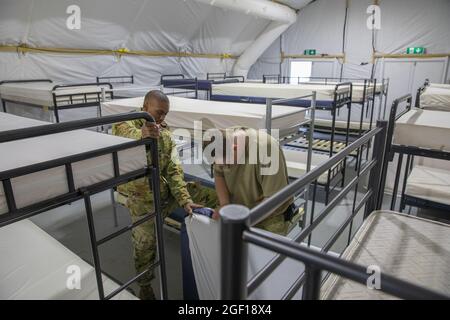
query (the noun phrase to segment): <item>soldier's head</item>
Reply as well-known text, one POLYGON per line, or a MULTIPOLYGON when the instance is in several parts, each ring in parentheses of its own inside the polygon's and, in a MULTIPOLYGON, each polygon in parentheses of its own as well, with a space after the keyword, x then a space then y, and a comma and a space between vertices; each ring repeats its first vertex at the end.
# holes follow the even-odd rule
POLYGON ((170 105, 168 97, 160 90, 152 90, 146 94, 144 101, 143 110, 151 114, 155 120, 157 124, 161 124, 164 120, 166 116, 169 111, 170 105))

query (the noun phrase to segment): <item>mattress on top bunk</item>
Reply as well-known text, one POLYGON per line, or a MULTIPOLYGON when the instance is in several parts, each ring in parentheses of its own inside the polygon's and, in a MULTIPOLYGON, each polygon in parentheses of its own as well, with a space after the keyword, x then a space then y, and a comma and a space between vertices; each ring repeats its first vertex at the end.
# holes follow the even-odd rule
POLYGON ((450 85, 438 84, 428 86, 420 96, 420 107, 423 109, 437 110, 446 111, 450 111, 450 85))
MULTIPOLYGON (((316 118, 314 122, 315 126, 325 128, 329 128, 331 129, 332 124, 332 120, 328 119, 318 119, 316 118)), ((335 123, 335 128, 340 130, 341 132, 342 130, 343 129, 347 130, 347 121, 340 120, 336 120, 335 123)), ((349 129, 352 131, 356 131, 360 129, 361 125, 361 121, 350 121, 349 125, 349 129)), ((367 122, 363 121, 362 124, 362 130, 366 131, 369 130, 370 126, 370 122, 367 122)), ((372 128, 373 128, 377 125, 376 124, 372 124, 372 128)))
POLYGON ((410 146, 428 149, 447 151, 450 151, 450 112, 437 111, 431 110, 412 109, 396 121, 393 142, 394 145, 410 146))
MULTIPOLYGON (((64 300, 69 299, 84 300, 99 299, 94 268, 41 229, 29 220, 23 220, 0 228, 0 256, 3 257, 0 262, 0 300, 29 300, 64 300), (77 267, 80 272, 80 289, 69 289, 67 284, 75 284, 71 280, 77 267)), ((119 285, 103 274, 103 281, 104 291, 106 295, 117 289, 119 285)), ((128 291, 123 291, 112 299, 133 300, 138 299, 128 291)))
MULTIPOLYGON (((359 102, 363 100, 364 88, 364 83, 358 82, 352 82, 352 98, 353 102, 359 102)), ((373 95, 374 91, 374 87, 376 92, 374 93, 379 94, 383 92, 384 87, 382 83, 378 83, 374 86, 373 82, 372 84, 366 84, 366 98, 368 94, 369 95, 373 95)), ((311 82, 301 83, 305 85, 319 84, 326 85, 324 84, 330 85, 334 85, 334 86, 340 83, 341 82, 328 82, 330 81, 325 82, 309 81, 311 82)), ((348 81, 344 81, 342 82, 346 82, 348 81)))
MULTIPOLYGON (((308 152, 294 148, 285 146, 283 147, 283 151, 285 158, 289 177, 295 178, 299 178, 303 176, 307 171, 307 162, 308 152)), ((312 153, 311 162, 311 170, 329 160, 329 156, 324 154, 312 153)), ((318 182, 321 184, 327 184, 328 173, 326 172, 319 177, 318 182)), ((339 164, 335 166, 336 168, 339 164)))
POLYGON ((446 89, 450 90, 450 84, 435 83, 431 83, 430 82, 429 87, 433 87, 438 88, 446 89))
MULTIPOLYGON (((266 105, 262 105, 239 103, 232 103, 193 99, 169 96, 170 104, 170 110, 165 120, 171 128, 177 128, 194 129, 194 121, 201 121, 203 130, 214 128, 223 129, 234 126, 239 125, 257 129, 261 129, 265 128, 266 105)), ((305 113, 303 109, 286 106, 273 106, 272 113, 272 128, 284 129, 294 127, 305 120, 305 113)), ((107 115, 137 111, 142 107, 144 98, 139 98, 114 100, 101 104, 102 111, 102 115, 107 115)))
MULTIPOLYGON (((72 131, 15 141, 0 143, 0 172, 23 167, 52 160, 125 143, 133 140, 120 137, 103 134, 87 130, 72 131)), ((16 202, 18 208, 22 208, 54 197, 68 192, 68 186, 66 176, 65 166, 60 166, 11 179, 12 186, 16 202)), ((111 153, 93 158, 72 163, 75 188, 78 188, 91 185, 114 177, 113 162, 111 153)), ((145 167, 147 163, 145 152, 145 145, 118 151, 120 173, 125 174, 145 167)), ((3 113, 0 113, 0 131, 24 128, 48 123, 3 113)), ((3 185, 0 183, 0 215, 8 211, 3 185)))
MULTIPOLYGON (((335 85, 313 84, 282 84, 248 83, 231 83, 229 84, 224 84, 212 85, 212 95, 225 95, 232 96, 251 97, 278 98, 282 99, 297 98, 312 94, 313 90, 317 92, 316 100, 332 101, 334 99, 335 85)), ((348 88, 344 87, 338 90, 339 94, 345 92, 348 88)), ((305 98, 301 100, 311 100, 311 98, 305 98)))
MULTIPOLYGON (((450 277, 447 269, 450 264, 450 225, 423 219, 390 211, 375 211, 366 219, 350 244, 343 253, 342 258, 349 261, 365 266, 378 265, 382 272, 450 296, 450 277)), ((331 274, 322 287, 321 294, 323 299, 339 300, 350 299, 396 299, 394 297, 377 290, 369 289, 364 285, 331 274)))
MULTIPOLYGON (((27 83, 7 83, 0 85, 0 96, 4 99, 41 106, 54 106, 53 95, 53 88, 57 85, 56 83, 42 82, 29 82, 27 83)), ((67 97, 57 97, 58 106, 59 105, 81 103, 84 98, 84 94, 87 94, 86 98, 90 101, 98 99, 98 95, 101 91, 101 86, 91 85, 93 86, 82 86, 66 88, 60 88, 56 91, 58 96, 71 94, 72 95, 80 94, 83 96, 76 96, 79 97, 71 102, 67 97)))
POLYGON ((432 201, 439 203, 450 205, 450 171, 443 169, 419 165, 415 165, 407 180, 406 190, 405 193, 411 196, 432 201))

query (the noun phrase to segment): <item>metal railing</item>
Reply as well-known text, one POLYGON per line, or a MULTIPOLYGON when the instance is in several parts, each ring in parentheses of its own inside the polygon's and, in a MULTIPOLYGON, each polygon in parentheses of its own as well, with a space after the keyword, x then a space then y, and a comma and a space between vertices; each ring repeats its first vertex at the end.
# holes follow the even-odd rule
MULTIPOLYGON (((377 202, 382 184, 381 173, 383 169, 384 151, 386 147, 387 121, 377 121, 377 127, 360 138, 324 163, 274 195, 251 210, 244 206, 232 205, 222 208, 220 212, 221 216, 221 299, 244 299, 264 281, 287 256, 305 264, 305 272, 296 281, 284 296, 290 297, 303 285, 303 299, 320 299, 321 276, 323 270, 366 285, 368 279, 367 268, 308 248, 301 244, 353 187, 357 186, 363 176, 370 172, 370 177, 367 191, 358 204, 353 206, 353 213, 338 229, 322 250, 326 252, 343 232, 355 215, 355 210, 359 211, 365 206, 365 218, 379 206, 377 202), (344 189, 324 208, 319 216, 292 241, 278 236, 274 236, 257 230, 253 226, 270 216, 279 206, 308 184, 317 180, 321 174, 331 169, 334 165, 365 144, 374 138, 374 150, 372 159, 344 189), (249 283, 247 277, 247 242, 278 253, 249 283)), ((448 298, 440 294, 384 274, 380 276, 383 284, 382 291, 406 299, 443 299, 448 298)))
MULTIPOLYGON (((163 299, 167 299, 167 280, 165 262, 165 253, 163 243, 163 218, 161 212, 159 167, 157 139, 146 138, 127 142, 103 148, 65 157, 34 164, 27 166, 0 172, 0 181, 4 188, 8 209, 7 213, 0 215, 0 228, 58 207, 79 200, 84 200, 89 230, 90 241, 97 284, 100 299, 110 299, 139 279, 159 265, 161 295, 163 299), (107 295, 104 291, 100 257, 98 247, 141 224, 151 219, 156 219, 156 234, 158 253, 158 261, 139 274, 126 282, 107 295), (154 212, 147 213, 138 220, 100 239, 97 238, 91 201, 91 196, 119 185, 140 178, 147 178, 149 190, 153 191, 154 212), (68 192, 59 195, 22 208, 16 206, 14 190, 11 182, 13 178, 22 176, 27 174, 61 166, 65 166, 68 192), (75 187, 72 163, 101 156, 108 154, 112 155, 114 177, 110 178, 97 183, 80 188, 75 187), (126 173, 120 173, 120 158, 117 153, 123 150, 138 147, 143 145, 151 155, 152 163, 142 168, 126 173)), ((134 112, 89 119, 79 120, 61 123, 45 125, 0 132, 0 144, 25 139, 49 135, 132 120, 141 119, 150 122, 155 122, 152 116, 145 112, 134 112)))

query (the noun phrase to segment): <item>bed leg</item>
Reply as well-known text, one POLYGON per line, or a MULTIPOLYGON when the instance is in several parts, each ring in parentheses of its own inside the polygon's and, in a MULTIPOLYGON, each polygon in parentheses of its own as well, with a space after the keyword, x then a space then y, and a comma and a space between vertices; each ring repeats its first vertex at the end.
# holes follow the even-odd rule
POLYGON ((411 158, 411 154, 410 156, 408 153, 407 158, 405 170, 403 183, 402 188, 401 198, 400 205, 400 212, 402 212, 404 210, 405 206, 405 196, 407 180, 409 174, 411 158))
POLYGON ((84 200, 87 218, 90 239, 94 265, 99 296, 100 300, 104 300, 105 297, 104 292, 102 275, 101 268, 99 253, 98 248, 94 221, 91 201, 89 192, 85 190, 86 191, 82 191, 84 200))
POLYGON ((113 207, 114 223, 114 227, 118 228, 118 220, 117 205, 114 198, 114 189, 112 189, 110 190, 111 202, 113 207))
POLYGON ((398 190, 399 179, 400 177, 403 159, 403 153, 399 153, 399 157, 397 166, 395 179, 393 191, 392 196, 391 205, 390 210, 394 210, 395 208, 396 199, 398 190))
POLYGON ((6 101, 2 99, 2 102, 3 112, 7 113, 6 105, 6 101))

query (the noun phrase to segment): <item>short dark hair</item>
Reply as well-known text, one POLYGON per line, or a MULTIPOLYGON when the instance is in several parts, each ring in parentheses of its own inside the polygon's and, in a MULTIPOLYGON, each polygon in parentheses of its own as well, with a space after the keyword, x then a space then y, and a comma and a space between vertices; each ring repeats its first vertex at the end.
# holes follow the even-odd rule
POLYGON ((148 103, 151 99, 156 99, 157 101, 169 104, 169 100, 166 94, 159 90, 151 90, 145 95, 144 104, 144 105, 148 103))

